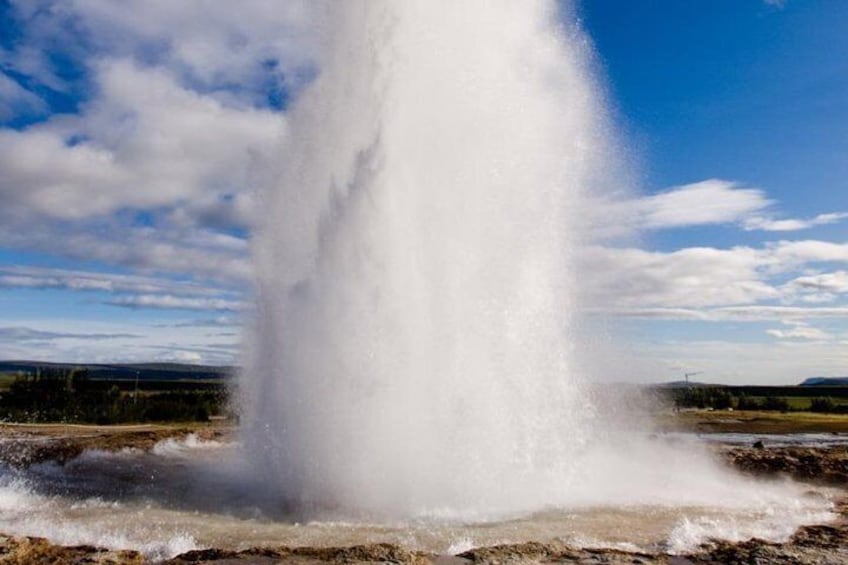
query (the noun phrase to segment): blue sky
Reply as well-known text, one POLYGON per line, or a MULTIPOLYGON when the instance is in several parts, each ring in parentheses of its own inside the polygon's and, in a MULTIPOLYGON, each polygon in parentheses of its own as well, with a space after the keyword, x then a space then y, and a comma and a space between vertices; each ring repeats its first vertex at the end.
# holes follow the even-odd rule
MULTIPOLYGON (((241 325, 251 311, 249 241, 256 189, 268 182, 285 127, 286 109, 315 75, 313 36, 306 21, 307 2, 245 2, 236 13, 220 2, 151 0, 118 4, 104 0, 0 0, 0 358, 37 358, 78 362, 172 360, 217 363, 237 363, 241 325)), ((577 5, 580 22, 595 47, 597 72, 634 172, 635 198, 613 211, 641 233, 637 243, 600 245, 591 256, 585 282, 624 336, 631 374, 618 377, 645 381, 672 380, 686 371, 704 371, 704 381, 787 383, 811 376, 848 374, 848 67, 848 2, 717 0, 708 2, 587 0, 577 5)))

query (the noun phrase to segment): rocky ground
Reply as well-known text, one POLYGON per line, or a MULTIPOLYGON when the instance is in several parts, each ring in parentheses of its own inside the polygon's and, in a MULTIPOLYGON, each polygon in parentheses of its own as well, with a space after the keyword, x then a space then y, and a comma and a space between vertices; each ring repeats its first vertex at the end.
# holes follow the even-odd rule
POLYGON ((752 447, 723 449, 722 453, 726 461, 732 466, 743 472, 759 476, 789 476, 799 481, 838 486, 848 486, 848 446, 836 446, 825 448, 795 447, 759 447, 752 447))
POLYGON ((232 429, 224 426, 183 424, 177 425, 144 425, 110 426, 67 425, 55 424, 44 425, 30 424, 0 424, 0 462, 14 466, 25 466, 44 461, 52 460, 63 463, 78 456, 86 449, 95 449, 113 451, 130 448, 149 450, 158 442, 170 438, 183 438, 189 434, 195 434, 199 439, 210 440, 219 440, 232 434, 232 429))
MULTIPOLYGON (((383 544, 336 548, 297 547, 255 548, 237 552, 218 549, 210 549, 187 552, 166 562, 171 565, 202 564, 227 565, 292 563, 296 564, 355 563, 464 564, 529 563, 632 564, 704 565, 709 564, 848 564, 848 500, 835 510, 843 517, 834 524, 803 527, 787 542, 778 544, 755 539, 738 543, 715 541, 704 545, 696 552, 684 555, 646 554, 609 549, 588 549, 553 543, 528 543, 477 548, 455 556, 443 556, 411 551, 395 545, 383 544)), ((63 426, 0 426, 0 461, 14 465, 25 465, 49 459, 67 461, 87 449, 121 449, 129 447, 147 449, 163 439, 194 433, 205 440, 226 438, 232 431, 226 427, 169 426, 85 427, 63 426)), ((721 456, 732 466, 746 473, 764 477, 788 476, 802 481, 843 487, 848 486, 848 446, 822 448, 750 446, 719 448, 721 456)), ((88 546, 66 547, 55 545, 44 539, 0 536, 0 564, 147 564, 142 554, 130 551, 114 551, 88 546)))
MULTIPOLYGON (((303 547, 299 548, 254 548, 238 552, 215 549, 190 551, 165 562, 169 565, 205 564, 224 565, 267 565, 285 563, 305 565, 350 563, 381 563, 450 565, 514 563, 518 564, 571 563, 586 565, 660 564, 665 565, 754 564, 843 565, 848 562, 848 526, 844 522, 836 525, 802 527, 787 543, 777 544, 755 539, 739 543, 717 542, 706 544, 697 552, 685 555, 647 554, 607 549, 588 549, 559 544, 528 543, 477 548, 455 556, 441 556, 411 551, 395 545, 379 544, 338 548, 303 547)), ((134 565, 147 563, 139 553, 128 551, 113 551, 87 546, 65 547, 54 545, 41 538, 15 538, 0 535, 0 563, 19 565, 48 564, 121 564, 134 565)))

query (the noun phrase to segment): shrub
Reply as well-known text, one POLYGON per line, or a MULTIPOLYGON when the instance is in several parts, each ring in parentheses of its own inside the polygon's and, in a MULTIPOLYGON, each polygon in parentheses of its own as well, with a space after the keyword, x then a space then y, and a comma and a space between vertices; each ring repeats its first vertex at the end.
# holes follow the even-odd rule
POLYGON ((836 405, 833 400, 829 397, 822 397, 820 398, 815 398, 811 400, 810 411, 814 412, 825 413, 829 413, 836 412, 836 405))

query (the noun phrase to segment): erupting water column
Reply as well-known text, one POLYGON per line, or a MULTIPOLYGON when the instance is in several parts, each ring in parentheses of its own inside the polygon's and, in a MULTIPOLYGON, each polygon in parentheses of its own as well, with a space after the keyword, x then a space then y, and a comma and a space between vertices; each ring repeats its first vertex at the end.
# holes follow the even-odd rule
POLYGON ((278 185, 264 195, 264 221, 254 243, 258 276, 258 317, 248 356, 245 441, 256 468, 285 501, 298 507, 397 516, 442 515, 489 515, 538 508, 553 501, 575 471, 574 455, 588 440, 592 410, 581 388, 577 358, 574 254, 581 237, 581 211, 587 192, 596 190, 609 157, 602 107, 587 68, 588 50, 578 30, 561 26, 573 16, 552 0, 432 1, 369 1, 328 4, 319 11, 325 47, 317 79, 301 94, 289 116, 289 130, 278 185))

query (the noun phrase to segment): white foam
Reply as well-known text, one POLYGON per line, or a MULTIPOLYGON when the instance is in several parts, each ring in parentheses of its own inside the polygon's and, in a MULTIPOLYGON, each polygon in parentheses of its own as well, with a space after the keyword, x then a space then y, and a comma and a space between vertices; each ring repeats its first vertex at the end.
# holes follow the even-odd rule
POLYGON ((744 541, 753 538, 757 538, 773 542, 786 542, 796 530, 803 525, 827 523, 834 520, 839 516, 815 504, 811 504, 807 507, 800 506, 791 501, 787 501, 783 504, 761 508, 759 512, 738 515, 730 514, 706 516, 699 516, 693 512, 693 516, 684 518, 674 528, 668 537, 667 550, 674 555, 694 551, 702 544, 713 539, 734 542, 744 541))
POLYGON ((213 440, 205 440, 200 438, 194 433, 189 433, 183 439, 170 438, 157 442, 153 447, 151 452, 156 455, 166 457, 184 457, 191 454, 192 451, 201 450, 219 449, 227 446, 228 444, 213 440))

